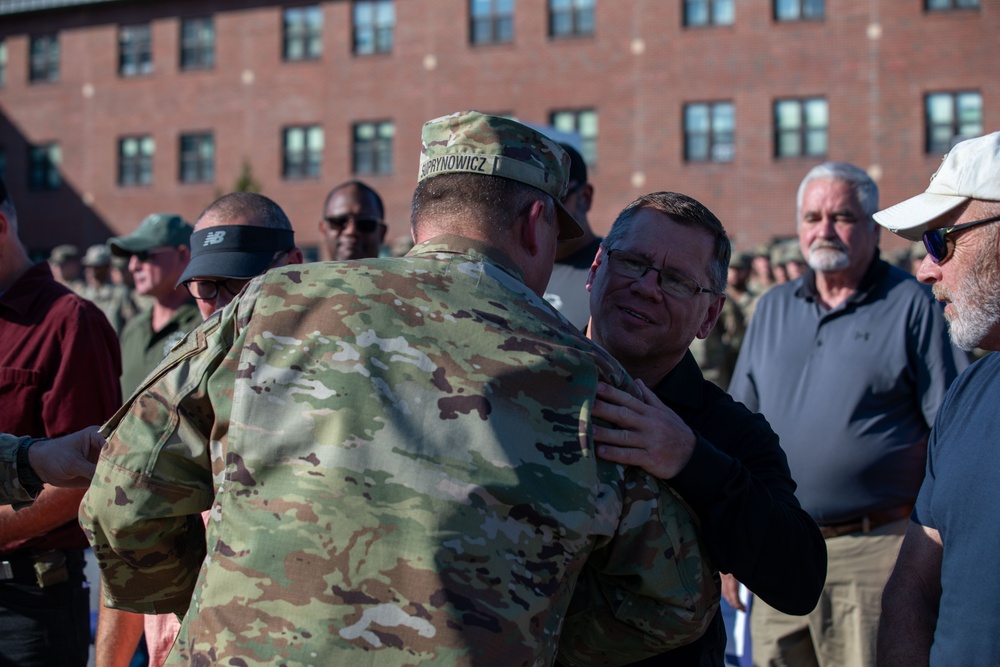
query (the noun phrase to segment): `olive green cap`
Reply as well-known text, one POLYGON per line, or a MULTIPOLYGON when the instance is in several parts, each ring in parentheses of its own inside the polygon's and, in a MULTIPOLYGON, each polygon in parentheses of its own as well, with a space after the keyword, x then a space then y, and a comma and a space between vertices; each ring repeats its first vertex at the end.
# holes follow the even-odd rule
POLYGON ((558 143, 535 130, 508 118, 483 114, 475 111, 466 111, 434 119, 424 124, 422 132, 422 149, 418 182, 443 174, 458 173, 469 173, 502 177, 532 186, 551 196, 555 200, 561 240, 583 236, 583 230, 573 217, 563 206, 561 201, 566 192, 571 163, 570 158, 558 143))
POLYGON ((193 228, 178 215, 167 213, 154 213, 145 218, 131 235, 115 237, 109 240, 108 245, 113 254, 119 256, 126 256, 160 247, 178 247, 183 246, 190 247, 190 238, 193 228))

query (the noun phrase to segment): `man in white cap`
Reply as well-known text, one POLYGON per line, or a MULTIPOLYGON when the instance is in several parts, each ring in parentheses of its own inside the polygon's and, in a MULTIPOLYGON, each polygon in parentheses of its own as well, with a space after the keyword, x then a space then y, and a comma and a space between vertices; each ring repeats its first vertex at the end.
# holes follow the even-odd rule
MULTIPOLYGON (((878 642, 879 665, 995 665, 1000 663, 1000 635, 996 631, 996 619, 1000 609, 1000 579, 995 575, 1000 546, 994 515, 1000 496, 995 438, 1000 429, 1000 382, 1000 355, 989 355, 969 367, 953 384, 938 411, 929 442, 926 473, 896 565, 884 592, 878 642)), ((1000 136, 1000 132, 959 143, 945 158, 926 192, 875 214, 877 223, 911 241, 922 239, 928 252, 917 272, 919 281, 931 285, 935 296, 946 304, 945 313, 953 342, 964 349, 1000 350, 1000 224, 1000 161, 1000 136)))

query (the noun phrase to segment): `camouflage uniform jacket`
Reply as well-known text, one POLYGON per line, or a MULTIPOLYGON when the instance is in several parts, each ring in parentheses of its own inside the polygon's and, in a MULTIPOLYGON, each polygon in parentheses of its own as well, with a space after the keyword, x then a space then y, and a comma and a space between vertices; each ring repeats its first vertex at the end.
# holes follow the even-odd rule
POLYGON ((600 461, 593 456, 589 414, 599 378, 617 385, 629 382, 623 370, 525 285, 508 258, 475 241, 446 235, 418 245, 404 258, 308 264, 277 269, 251 282, 239 298, 180 343, 108 425, 111 432, 80 515, 102 569, 109 606, 140 612, 184 614, 182 627, 167 664, 399 665, 434 664, 551 665, 575 582, 583 570, 590 587, 579 599, 571 625, 599 651, 592 627, 625 623, 623 632, 602 634, 616 644, 640 637, 643 647, 622 657, 622 663, 698 637, 714 613, 718 594, 709 565, 700 556, 691 518, 681 504, 642 472, 600 461), (203 531, 199 513, 207 508, 212 513, 203 531))
POLYGON ((21 437, 5 434, 0 434, 0 505, 32 501, 33 497, 19 482, 17 473, 16 458, 17 449, 23 441, 28 440, 27 436, 21 437))

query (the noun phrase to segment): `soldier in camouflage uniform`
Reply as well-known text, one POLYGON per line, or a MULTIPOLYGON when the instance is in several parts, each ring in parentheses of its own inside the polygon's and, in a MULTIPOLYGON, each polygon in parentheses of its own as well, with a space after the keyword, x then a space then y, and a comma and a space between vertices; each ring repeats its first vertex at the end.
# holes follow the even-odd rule
POLYGON ((93 474, 98 453, 104 442, 95 426, 62 437, 53 439, 21 437, 0 433, 0 505, 29 503, 35 499, 42 490, 42 484, 69 487, 84 487, 88 485, 93 474))
POLYGON ((562 629, 565 664, 623 664, 694 639, 702 633, 717 606, 717 583, 700 551, 691 517, 679 499, 641 470, 602 462, 594 456, 590 413, 600 380, 639 395, 618 363, 584 337, 542 299, 558 240, 580 232, 558 201, 566 188, 566 156, 554 142, 512 120, 469 112, 431 120, 423 127, 423 154, 410 222, 417 244, 405 257, 310 264, 276 269, 250 282, 240 296, 180 343, 107 426, 111 436, 80 514, 101 565, 109 605, 140 612, 184 614, 182 627, 167 664, 404 665, 551 665, 562 629), (205 531, 197 514, 212 509, 205 531))

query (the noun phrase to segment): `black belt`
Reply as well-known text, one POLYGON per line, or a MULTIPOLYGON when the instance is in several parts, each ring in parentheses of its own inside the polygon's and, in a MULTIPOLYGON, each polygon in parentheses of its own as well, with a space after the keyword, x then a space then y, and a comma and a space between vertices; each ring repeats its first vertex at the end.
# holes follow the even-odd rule
POLYGON ((913 509, 913 504, 901 506, 872 512, 862 517, 838 523, 818 526, 824 538, 830 538, 852 533, 868 533, 881 526, 900 520, 909 516, 913 509))
POLYGON ((83 552, 77 549, 56 549, 34 552, 17 552, 0 556, 0 584, 13 583, 43 587, 52 586, 72 579, 80 579, 84 563, 83 552))

